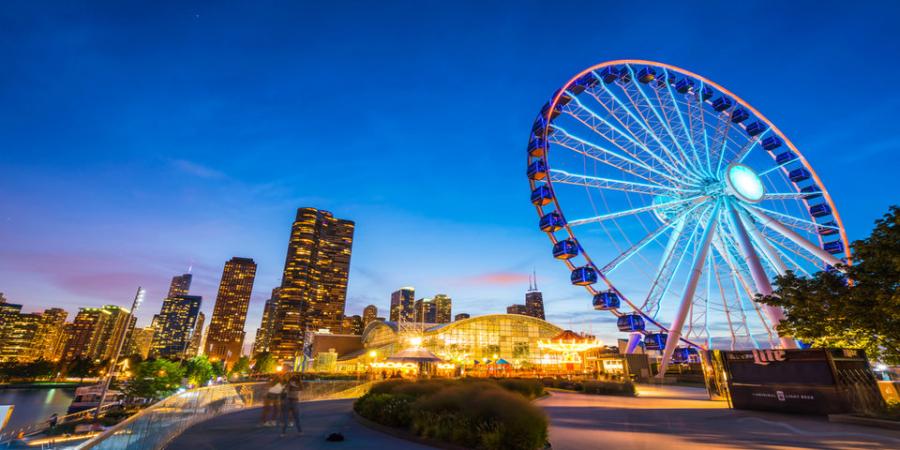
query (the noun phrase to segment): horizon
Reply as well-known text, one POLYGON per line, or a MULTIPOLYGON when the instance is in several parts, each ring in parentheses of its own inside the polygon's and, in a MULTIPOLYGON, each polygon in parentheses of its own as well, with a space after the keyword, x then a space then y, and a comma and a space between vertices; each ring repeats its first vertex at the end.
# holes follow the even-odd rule
POLYGON ((63 3, 50 11, 33 4, 10 5, 0 12, 0 53, 13 64, 0 79, 0 192, 5 192, 0 249, 0 292, 29 312, 60 306, 73 318, 79 307, 113 305, 128 307, 138 285, 148 290, 137 324, 144 327, 158 310, 172 277, 190 271, 195 276, 190 294, 203 296, 202 311, 210 318, 223 266, 230 257, 250 257, 259 265, 245 328, 245 347, 252 342, 266 298, 279 284, 295 209, 314 206, 356 223, 345 314, 358 315, 370 303, 386 318, 391 291, 415 285, 417 299, 443 293, 453 298, 453 314, 490 315, 522 302, 535 270, 550 323, 592 333, 609 345, 625 335, 615 330, 612 314, 593 311, 583 288, 569 285, 569 272, 553 258, 528 198, 525 149, 533 118, 550 95, 576 73, 596 63, 626 57, 664 61, 708 77, 749 101, 790 137, 816 169, 839 208, 851 241, 864 238, 900 192, 893 181, 899 144, 891 115, 900 102, 889 76, 899 67, 900 44, 889 32, 899 6, 865 5, 847 12, 836 2, 749 3, 740 13, 718 4, 684 8, 661 3, 641 9, 614 4, 581 6, 577 15, 566 3, 550 6, 536 2, 521 6, 502 2, 468 7, 432 4, 426 18, 402 3, 346 10, 333 6, 285 5, 267 10, 241 5, 213 8, 197 3, 165 3, 153 6, 112 4, 91 11, 63 3), (464 23, 467 34, 454 33, 464 23))

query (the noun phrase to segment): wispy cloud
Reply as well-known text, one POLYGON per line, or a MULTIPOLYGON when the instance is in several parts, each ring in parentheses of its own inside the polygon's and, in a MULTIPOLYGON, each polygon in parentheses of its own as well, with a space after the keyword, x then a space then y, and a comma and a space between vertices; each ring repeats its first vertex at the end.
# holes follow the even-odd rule
POLYGON ((180 171, 193 176, 210 179, 218 179, 226 177, 225 173, 207 166, 187 160, 181 159, 176 159, 171 161, 174 168, 180 171))

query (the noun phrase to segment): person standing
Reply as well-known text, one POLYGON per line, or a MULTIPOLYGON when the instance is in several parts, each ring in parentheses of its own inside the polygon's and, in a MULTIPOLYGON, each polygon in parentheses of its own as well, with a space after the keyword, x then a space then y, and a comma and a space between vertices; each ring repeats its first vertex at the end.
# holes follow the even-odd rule
POLYGON ((299 416, 300 412, 300 397, 302 389, 302 380, 300 374, 294 374, 286 383, 281 399, 281 412, 282 428, 281 437, 285 436, 286 431, 289 426, 289 420, 292 420, 295 427, 298 433, 302 433, 299 416))
POLYGON ((264 402, 262 410, 261 425, 264 426, 276 426, 276 420, 280 411, 280 407, 279 402, 284 390, 284 385, 279 375, 274 375, 271 380, 264 398, 264 402))

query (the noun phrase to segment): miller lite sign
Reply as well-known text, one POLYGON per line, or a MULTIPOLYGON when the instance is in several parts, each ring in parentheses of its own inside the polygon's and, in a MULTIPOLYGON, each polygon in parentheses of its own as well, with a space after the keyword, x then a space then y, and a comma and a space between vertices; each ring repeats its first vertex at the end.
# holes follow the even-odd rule
POLYGON ((786 354, 784 350, 764 349, 766 350, 753 349, 752 353, 754 364, 761 365, 768 365, 773 362, 786 361, 786 354))

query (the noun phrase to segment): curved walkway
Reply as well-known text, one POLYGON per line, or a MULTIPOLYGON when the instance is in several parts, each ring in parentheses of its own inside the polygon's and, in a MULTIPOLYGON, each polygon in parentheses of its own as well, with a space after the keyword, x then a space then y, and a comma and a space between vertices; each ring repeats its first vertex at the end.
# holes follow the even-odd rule
POLYGON ((828 449, 900 449, 900 432, 869 427, 832 423, 825 418, 727 409, 726 403, 709 401, 704 389, 677 387, 641 387, 637 398, 557 392, 537 401, 551 419, 550 438, 554 450, 580 450, 600 447, 626 450, 649 449, 828 449))
POLYGON ((358 423, 352 416, 352 399, 305 402, 301 407, 301 423, 304 432, 299 436, 293 429, 289 429, 285 437, 280 437, 280 428, 271 428, 259 427, 260 408, 243 410, 211 419, 187 430, 168 445, 166 450, 237 450, 241 449, 264 450, 299 449, 337 449, 422 450, 430 448, 372 430, 358 423), (324 439, 332 432, 341 432, 346 439, 342 442, 329 442, 324 439))

